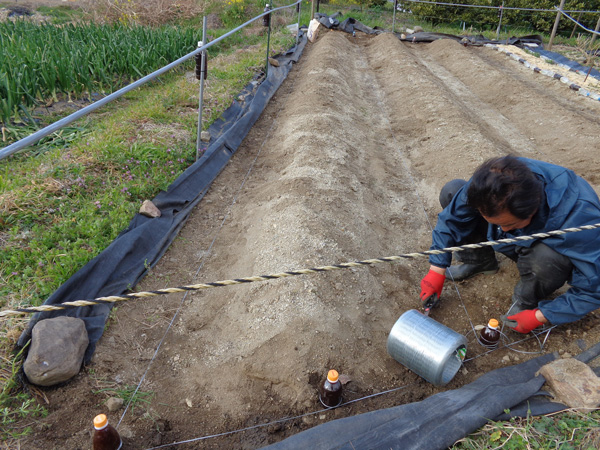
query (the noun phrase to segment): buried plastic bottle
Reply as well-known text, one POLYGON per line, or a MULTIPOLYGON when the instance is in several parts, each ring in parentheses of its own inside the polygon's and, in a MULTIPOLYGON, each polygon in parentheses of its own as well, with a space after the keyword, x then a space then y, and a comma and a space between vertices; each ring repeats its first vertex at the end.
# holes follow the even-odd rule
POLYGON ((329 370, 327 377, 323 383, 320 387, 319 394, 319 398, 322 404, 327 407, 336 407, 340 405, 342 401, 342 385, 339 379, 339 373, 335 370, 329 370))
POLYGON ((481 330, 479 341, 483 346, 490 349, 494 349, 498 346, 500 338, 501 333, 498 329, 499 324, 498 320, 494 319, 490 319, 487 326, 481 330))
POLYGON ((94 421, 93 450, 118 450, 122 448, 122 441, 119 434, 115 428, 108 423, 107 415, 101 414, 94 418, 94 421))

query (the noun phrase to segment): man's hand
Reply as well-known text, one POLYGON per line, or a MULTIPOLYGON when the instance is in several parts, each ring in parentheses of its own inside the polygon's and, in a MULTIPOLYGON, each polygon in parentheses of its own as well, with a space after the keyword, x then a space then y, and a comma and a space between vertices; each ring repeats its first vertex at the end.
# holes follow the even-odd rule
POLYGON ((538 316, 544 317, 537 308, 533 310, 525 310, 518 313, 514 315, 508 316, 504 322, 508 326, 518 332, 524 334, 528 333, 534 329, 544 324, 543 322, 538 319, 538 316))
POLYGON ((427 275, 422 279, 421 284, 421 291, 420 298, 422 302, 426 302, 435 294, 437 294, 438 298, 442 296, 441 295, 445 279, 445 273, 440 273, 434 269, 430 269, 427 275))

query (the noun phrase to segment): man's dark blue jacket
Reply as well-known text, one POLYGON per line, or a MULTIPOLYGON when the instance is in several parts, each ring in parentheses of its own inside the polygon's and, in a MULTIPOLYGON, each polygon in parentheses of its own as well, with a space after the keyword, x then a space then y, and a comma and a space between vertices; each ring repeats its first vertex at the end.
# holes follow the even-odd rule
MULTIPOLYGON (((492 240, 528 235, 543 232, 600 223, 600 202, 597 195, 590 185, 571 170, 555 165, 525 158, 519 158, 543 182, 545 195, 538 210, 527 227, 505 233, 496 225, 488 224, 487 239, 492 240)), ((574 232, 543 239, 544 243, 559 253, 568 257, 574 265, 569 291, 551 300, 544 300, 539 303, 539 308, 547 319, 554 325, 576 321, 588 313, 600 307, 600 229, 574 232)), ((438 216, 437 224, 432 235, 432 249, 439 249, 462 244, 473 231, 477 223, 484 220, 479 212, 467 205, 467 192, 470 182, 460 189, 451 202, 438 216)), ((430 264, 440 267, 449 267, 452 257, 450 253, 430 256, 430 264)), ((493 247, 497 252, 509 252, 515 244, 501 244, 493 247)), ((530 247, 536 240, 518 242, 519 246, 530 247)))

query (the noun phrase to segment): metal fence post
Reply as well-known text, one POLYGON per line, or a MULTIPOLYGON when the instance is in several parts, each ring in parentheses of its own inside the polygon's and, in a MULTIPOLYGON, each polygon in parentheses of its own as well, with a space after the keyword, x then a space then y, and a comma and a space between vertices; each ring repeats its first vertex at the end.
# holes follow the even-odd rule
POLYGON ((393 14, 393 18, 392 33, 396 32, 395 31, 395 27, 396 13, 398 4, 398 0, 394 0, 394 4, 393 8, 394 8, 393 14))
MULTIPOLYGON (((202 122, 203 97, 204 85, 204 79, 206 71, 207 55, 206 50, 203 50, 201 54, 201 74, 200 79, 199 98, 198 121, 197 133, 196 154, 196 161, 199 159, 201 151, 202 143, 201 145, 202 122)), ((203 27, 202 40, 200 46, 206 45, 206 36, 207 18, 205 15, 203 18, 203 27)))
MULTIPOLYGON (((266 17, 267 17, 268 23, 268 34, 267 45, 266 56, 265 75, 265 79, 268 75, 269 63, 270 41, 271 27, 271 22, 272 16, 270 12, 266 17)), ((267 5, 267 9, 269 7, 268 3, 267 5)), ((272 7, 272 5, 270 9, 274 9, 272 7)))
POLYGON ((301 1, 297 4, 298 12, 297 30, 296 37, 296 47, 298 46, 299 38, 299 33, 301 9, 302 2, 301 1))

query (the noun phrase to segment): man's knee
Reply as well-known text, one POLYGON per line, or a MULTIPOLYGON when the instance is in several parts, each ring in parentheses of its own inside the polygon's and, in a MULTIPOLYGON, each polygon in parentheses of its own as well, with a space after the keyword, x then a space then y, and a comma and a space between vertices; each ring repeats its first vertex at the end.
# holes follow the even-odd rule
POLYGON ((522 279, 526 279, 530 277, 537 278, 539 283, 549 288, 554 290, 563 285, 571 276, 573 265, 569 258, 557 252, 542 242, 539 242, 530 247, 516 247, 516 252, 518 256, 517 267, 522 279))
POLYGON ((441 205, 443 209, 446 208, 458 191, 461 188, 467 183, 465 180, 459 179, 455 179, 450 181, 444 185, 440 192, 439 199, 441 205))

